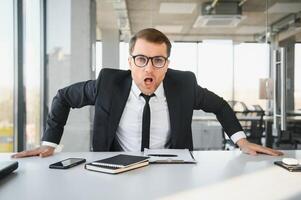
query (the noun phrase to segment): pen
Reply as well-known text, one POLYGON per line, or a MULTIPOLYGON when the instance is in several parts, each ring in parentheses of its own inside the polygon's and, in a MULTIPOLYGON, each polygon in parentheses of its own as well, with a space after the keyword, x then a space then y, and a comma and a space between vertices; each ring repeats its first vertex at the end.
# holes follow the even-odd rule
POLYGON ((177 157, 177 155, 171 154, 149 154, 146 156, 151 156, 164 157, 177 157))

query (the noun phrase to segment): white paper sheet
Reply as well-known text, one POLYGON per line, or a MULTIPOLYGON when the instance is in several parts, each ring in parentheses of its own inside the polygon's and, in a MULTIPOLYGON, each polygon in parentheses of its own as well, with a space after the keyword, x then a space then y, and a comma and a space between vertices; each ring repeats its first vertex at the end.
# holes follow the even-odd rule
POLYGON ((146 156, 150 157, 149 162, 152 163, 196 163, 196 161, 191 153, 188 149, 149 149, 145 148, 144 151, 144 156, 146 156))

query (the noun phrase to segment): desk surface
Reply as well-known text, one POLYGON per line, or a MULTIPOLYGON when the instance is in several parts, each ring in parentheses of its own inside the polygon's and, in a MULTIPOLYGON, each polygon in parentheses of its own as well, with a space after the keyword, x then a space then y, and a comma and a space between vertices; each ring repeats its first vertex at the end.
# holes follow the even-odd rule
MULTIPOLYGON (((252 156, 244 154, 239 151, 198 151, 193 153, 199 164, 155 164, 142 168, 115 175, 106 174, 85 170, 83 164, 67 170, 57 170, 48 168, 49 164, 70 157, 81 157, 86 158, 88 162, 117 154, 112 152, 58 153, 52 157, 44 158, 38 157, 19 159, 19 169, 14 173, 0 181, 0 199, 7 200, 36 200, 61 199, 65 200, 74 199, 132 199, 227 199, 301 199, 301 172, 297 173, 292 173, 274 165, 272 161, 281 160, 282 157, 273 157, 264 155, 252 156)), ((301 160, 301 151, 285 151, 285 157, 293 157, 301 160)), ((10 154, 1 153, 0 160, 10 160, 10 154)))
MULTIPOLYGON (((193 119, 195 121, 217 121, 217 120, 216 116, 194 116, 193 119)), ((258 116, 237 116, 238 120, 241 121, 256 121, 260 120, 260 117, 258 116)), ((301 120, 301 116, 287 116, 287 121, 290 122, 300 122, 301 120)), ((263 119, 265 121, 273 122, 273 116, 264 116, 263 119)))

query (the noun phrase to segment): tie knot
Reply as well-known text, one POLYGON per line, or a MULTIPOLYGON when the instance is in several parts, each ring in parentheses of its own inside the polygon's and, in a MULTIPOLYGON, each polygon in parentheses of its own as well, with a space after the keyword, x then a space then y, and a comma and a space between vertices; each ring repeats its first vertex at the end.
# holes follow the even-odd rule
POLYGON ((155 96, 155 94, 154 93, 150 95, 146 95, 142 93, 139 95, 141 96, 145 99, 146 103, 148 103, 151 97, 155 96))

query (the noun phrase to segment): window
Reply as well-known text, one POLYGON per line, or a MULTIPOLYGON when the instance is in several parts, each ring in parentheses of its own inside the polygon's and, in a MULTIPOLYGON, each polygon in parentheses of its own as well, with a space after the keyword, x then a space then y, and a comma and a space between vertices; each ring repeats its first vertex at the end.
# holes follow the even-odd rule
POLYGON ((232 41, 228 40, 204 40, 203 43, 199 43, 198 48, 199 52, 198 53, 198 77, 199 85, 208 89, 212 91, 226 100, 232 99, 233 85, 233 46, 232 41))
POLYGON ((301 52, 301 44, 299 43, 300 44, 295 44, 295 73, 294 71, 295 76, 294 81, 295 81, 294 85, 295 89, 294 99, 295 105, 295 110, 299 109, 300 111, 301 107, 301 56, 300 58, 301 52))
POLYGON ((96 47, 95 51, 96 55, 95 58, 96 56, 96 74, 95 72, 96 78, 97 78, 102 68, 102 42, 100 41, 96 41, 96 47))
POLYGON ((129 43, 121 42, 120 41, 119 52, 120 50, 119 56, 120 54, 120 69, 128 70, 129 68, 128 62, 129 52, 129 43))
POLYGON ((250 106, 256 104, 260 105, 264 110, 266 107, 266 100, 259 100, 259 82, 260 78, 268 78, 269 64, 269 44, 251 43, 242 43, 234 46, 234 98, 236 101, 240 101, 244 102, 247 106, 250 106))
POLYGON ((14 78, 14 29, 14 1, 8 0, 0 0, 0 11, 1 15, 0 20, 1 27, 0 36, 0 42, 1 46, 0 51, 0 64, 1 68, 0 77, 0 152, 12 152, 14 145, 14 131, 13 115, 14 111, 13 108, 14 102, 13 98, 14 78))
POLYGON ((198 57, 197 52, 198 54, 197 47, 197 43, 177 42, 179 43, 173 43, 172 46, 171 54, 170 59, 169 58, 170 62, 169 68, 171 68, 179 70, 189 71, 193 72, 197 75, 197 67, 198 57))
POLYGON ((41 23, 42 17, 42 2, 38 0, 31 0, 15 1, 5 0, 0 2, 0 10, 1 14, 0 22, 1 24, 0 39, 1 46, 0 51, 0 64, 1 68, 0 79, 0 152, 10 152, 27 148, 32 148, 40 144, 41 124, 41 71, 43 64, 41 55, 42 53, 41 23), (25 102, 26 109, 24 110, 23 102, 25 102), (13 135, 18 133, 18 137, 13 135), (22 129, 26 126, 26 130, 22 129), (17 29, 14 28, 17 24, 17 29), (17 43, 17 48, 15 48, 17 43))
POLYGON ((41 46, 41 20, 42 20, 40 0, 24 0, 23 4, 25 12, 24 23, 24 80, 25 88, 26 116, 26 148, 30 149, 34 148, 40 144, 41 126, 41 72, 43 65, 41 58, 42 51, 41 46))

